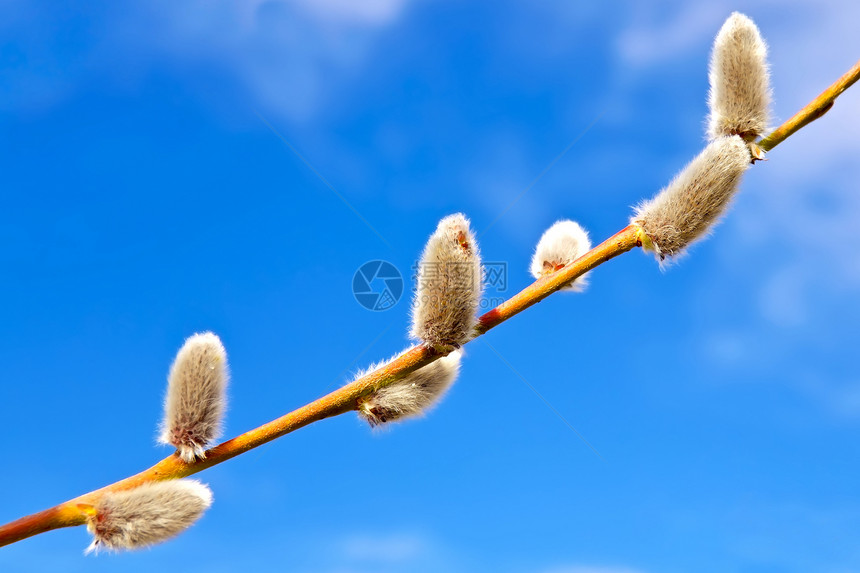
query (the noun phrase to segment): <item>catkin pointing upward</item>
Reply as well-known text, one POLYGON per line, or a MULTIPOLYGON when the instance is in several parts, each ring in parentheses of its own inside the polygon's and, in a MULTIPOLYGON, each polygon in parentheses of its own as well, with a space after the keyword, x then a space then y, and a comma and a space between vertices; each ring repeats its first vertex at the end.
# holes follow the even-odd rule
POLYGON ((715 39, 711 58, 709 75, 710 83, 709 102, 710 112, 708 130, 708 139, 728 135, 738 135, 748 142, 753 141, 767 129, 771 99, 771 93, 767 59, 767 47, 754 23, 745 15, 735 12, 727 19, 715 39))
POLYGON ((220 434, 223 417, 226 409, 226 387, 229 376, 228 372, 226 352, 219 338, 212 332, 193 335, 188 339, 178 353, 170 371, 164 414, 159 441, 176 447, 182 459, 189 463, 205 456, 205 451, 220 434))
POLYGON ((450 345, 459 346, 472 338, 483 287, 483 275, 479 250, 468 220, 460 213, 443 218, 428 241, 418 266, 417 288, 412 310, 412 321, 411 336, 430 345, 450 345))

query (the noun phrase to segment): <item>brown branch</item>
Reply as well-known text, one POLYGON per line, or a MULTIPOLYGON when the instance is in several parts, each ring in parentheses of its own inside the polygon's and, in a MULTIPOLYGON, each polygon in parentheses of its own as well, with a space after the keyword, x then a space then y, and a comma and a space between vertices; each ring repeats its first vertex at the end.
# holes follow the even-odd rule
MULTIPOLYGON (((53 529, 84 524, 87 519, 77 504, 94 504, 103 492, 131 489, 145 482, 186 477, 218 464, 316 421, 357 409, 359 400, 379 388, 389 385, 450 352, 452 348, 434 348, 421 345, 411 348, 386 365, 290 413, 220 444, 207 451, 206 458, 190 464, 183 462, 175 453, 142 472, 48 509, 0 526, 0 547, 53 529)), ((475 336, 479 336, 559 290, 586 272, 615 257, 641 245, 638 228, 628 226, 569 265, 550 275, 536 281, 511 298, 480 317, 475 336)), ((860 61, 852 69, 814 100, 758 144, 763 150, 770 150, 802 127, 821 116, 833 105, 835 98, 860 78, 860 61)))
POLYGON ((817 97, 765 138, 758 142, 758 146, 768 152, 801 128, 821 117, 832 108, 837 97, 857 81, 860 77, 860 59, 853 67, 817 97))
MULTIPOLYGON (((436 349, 421 345, 408 350, 386 365, 290 413, 220 444, 207 451, 205 459, 186 464, 175 453, 140 473, 66 502, 54 508, 23 518, 0 527, 0 547, 52 529, 85 524, 86 515, 77 509, 77 504, 94 504, 102 492, 131 489, 145 482, 179 478, 194 474, 319 420, 357 409, 359 400, 379 388, 386 386, 448 353, 452 348, 436 349)), ((566 267, 553 274, 538 280, 510 299, 482 316, 478 328, 477 336, 542 300, 591 269, 641 244, 635 227, 630 226, 596 247, 566 267)))

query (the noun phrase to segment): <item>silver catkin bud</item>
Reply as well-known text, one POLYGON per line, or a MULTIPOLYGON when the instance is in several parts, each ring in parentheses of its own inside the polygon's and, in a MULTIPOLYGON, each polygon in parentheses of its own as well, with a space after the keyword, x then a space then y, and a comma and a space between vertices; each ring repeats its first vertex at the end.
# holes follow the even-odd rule
MULTIPOLYGON (((545 231, 538 243, 530 265, 530 271, 533 277, 537 279, 552 273, 571 263, 588 251, 592 246, 587 232, 576 222, 569 220, 563 220, 557 222, 545 231)), ((562 289, 579 293, 588 285, 587 272, 562 289)))
POLYGON ((87 528, 94 538, 87 551, 137 549, 159 543, 177 535, 192 525, 212 503, 212 492, 207 486, 195 480, 182 479, 145 483, 131 490, 104 493, 95 506, 84 506, 84 511, 87 515, 87 528))
POLYGON ((729 136, 716 138, 664 188, 653 198, 639 205, 631 222, 639 226, 644 234, 643 248, 654 250, 661 261, 668 257, 676 257, 693 242, 704 235, 714 226, 728 206, 738 186, 743 174, 750 165, 751 157, 749 148, 739 136, 729 136))
POLYGON ((159 441, 176 447, 181 458, 189 463, 205 456, 205 451, 220 434, 226 406, 226 388, 229 377, 226 352, 219 338, 211 332, 194 335, 188 339, 178 353, 170 371, 162 425, 159 441))
MULTIPOLYGON (((411 417, 421 416, 438 403, 457 378, 460 369, 461 351, 456 350, 409 374, 404 378, 371 394, 360 402, 358 412, 360 417, 373 427, 411 417)), ((367 372, 373 371, 387 363, 373 365, 367 372)), ((366 374, 361 372, 358 377, 366 374)))
POLYGON ((461 345, 472 338, 483 288, 483 274, 479 250, 468 220, 460 213, 443 218, 428 241, 418 266, 416 293, 412 309, 412 319, 411 336, 430 345, 461 345))
POLYGON ((767 57, 767 47, 753 21, 736 11, 727 19, 715 39, 711 58, 709 77, 710 81, 708 134, 709 140, 726 135, 739 135, 747 142, 753 141, 767 129, 771 99, 771 93, 767 57))

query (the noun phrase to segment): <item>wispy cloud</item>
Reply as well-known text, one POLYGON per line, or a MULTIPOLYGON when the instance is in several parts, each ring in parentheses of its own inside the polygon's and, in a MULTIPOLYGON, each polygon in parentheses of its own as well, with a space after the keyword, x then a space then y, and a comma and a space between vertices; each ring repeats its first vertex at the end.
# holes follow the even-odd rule
MULTIPOLYGON (((860 256, 855 246, 856 222, 860 220, 860 197, 856 182, 860 180, 860 138, 860 91, 856 87, 842 95, 832 110, 772 151, 767 162, 757 164, 746 177, 734 209, 710 241, 719 258, 712 272, 724 280, 747 285, 728 301, 713 295, 705 284, 697 296, 716 301, 704 311, 715 326, 701 347, 708 360, 730 369, 746 369, 793 356, 804 356, 826 333, 817 313, 837 300, 852 301, 860 292, 860 256), (729 329, 718 317, 727 313, 738 317, 729 329), (752 283, 745 282, 752 273, 758 278, 752 283), (738 309, 751 309, 749 314, 738 313, 738 309), (773 336, 777 330, 791 336, 773 336), (770 340, 766 347, 757 341, 770 340)), ((788 118, 846 71, 856 60, 860 42, 853 25, 860 16, 860 5, 796 0, 786 3, 769 0, 749 7, 770 47, 775 125, 788 118)), ((645 74, 668 65, 690 64, 690 53, 696 53, 703 80, 707 65, 704 58, 721 23, 736 6, 722 1, 698 6, 674 1, 670 5, 634 7, 616 49, 622 67, 645 74)), ((808 396, 834 417, 857 417, 857 386, 810 357, 808 370, 794 369, 779 381, 790 391, 808 396)), ((853 303, 844 312, 856 316, 853 303)))
POLYGON ((310 121, 333 97, 337 97, 343 82, 359 73, 380 34, 389 26, 395 23, 409 0, 375 0, 368 2, 348 2, 344 0, 299 0, 294 2, 253 2, 248 4, 222 5, 217 9, 204 2, 187 4, 182 8, 166 3, 151 7, 147 15, 162 32, 162 40, 156 44, 146 37, 137 37, 138 49, 164 55, 187 64, 217 65, 229 71, 253 99, 251 103, 267 113, 297 122, 310 121))
POLYGON ((855 376, 852 380, 833 377, 827 378, 818 373, 808 372, 801 376, 797 386, 802 392, 818 402, 838 419, 855 422, 860 419, 860 377, 855 376))
POLYGON ((545 570, 541 573, 644 573, 644 570, 623 566, 601 565, 566 565, 545 570))
POLYGON ((716 33, 714 22, 719 23, 726 11, 715 3, 685 3, 677 2, 668 10, 664 4, 658 12, 653 4, 631 3, 628 15, 629 25, 618 38, 616 46, 619 54, 626 63, 635 67, 646 67, 656 65, 662 65, 681 58, 693 47, 708 44, 716 33))
MULTIPOLYGON (((86 41, 59 52, 46 49, 58 40, 52 37, 23 39, 21 58, 44 63, 8 72, 6 95, 0 90, 0 107, 4 96, 18 98, 7 105, 49 108, 85 88, 95 78, 108 77, 131 85, 145 77, 148 69, 165 64, 175 67, 191 66, 202 70, 216 69, 228 85, 222 87, 248 94, 250 107, 261 108, 265 113, 299 122, 311 120, 336 95, 340 84, 360 71, 380 34, 399 19, 411 0, 372 0, 364 3, 341 0, 252 1, 235 3, 213 3, 196 0, 184 3, 159 2, 125 5, 121 8, 92 15, 86 41)), ((0 20, 7 22, 41 21, 49 31, 53 20, 64 18, 58 10, 25 8, 14 2, 0 5, 0 20)))
POLYGON ((855 571, 860 559, 860 550, 851 538, 860 524, 860 513, 856 504, 850 502, 837 506, 824 506, 776 501, 774 502, 748 503, 729 509, 722 526, 736 532, 726 551, 745 562, 758 563, 762 569, 775 569, 783 571, 855 571))
MULTIPOLYGON (((751 247, 772 250, 777 245, 785 263, 773 269, 771 278, 764 283, 757 296, 762 314, 775 322, 802 323, 804 319, 803 296, 806 289, 822 288, 860 289, 860 260, 850 238, 860 217, 860 195, 856 191, 856 181, 860 179, 860 165, 855 161, 860 148, 860 96, 850 91, 843 95, 831 112, 772 151, 769 163, 757 165, 745 184, 743 208, 731 213, 732 223, 719 231, 724 251, 736 253, 751 247)), ((860 42, 851 24, 860 18, 860 5, 799 1, 792 2, 794 18, 777 20, 766 16, 759 22, 770 49, 777 118, 786 119, 853 65, 860 42)), ((704 6, 677 3, 676 9, 633 9, 646 12, 633 19, 618 43, 621 56, 637 65, 666 65, 694 46, 710 45, 711 39, 732 8, 718 3, 704 6)))
POLYGON ((349 560, 362 563, 373 562, 390 564, 407 562, 417 559, 430 549, 427 540, 418 535, 402 534, 357 534, 346 537, 341 544, 344 557, 349 560))
POLYGON ((359 3, 352 0, 297 0, 297 2, 320 19, 340 23, 380 25, 387 25, 396 19, 410 0, 365 0, 359 3))

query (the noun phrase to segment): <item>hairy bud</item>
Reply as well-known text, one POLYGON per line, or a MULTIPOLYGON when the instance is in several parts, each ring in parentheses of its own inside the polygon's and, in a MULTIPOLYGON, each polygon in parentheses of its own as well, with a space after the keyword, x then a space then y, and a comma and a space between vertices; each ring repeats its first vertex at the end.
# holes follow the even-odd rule
POLYGON ((159 442, 175 446, 181 458, 189 463, 205 456, 205 451, 220 434, 222 421, 226 407, 226 388, 228 377, 226 352, 219 338, 211 332, 191 336, 179 351, 170 371, 164 414, 159 442))
MULTIPOLYGON (((462 351, 455 351, 409 374, 404 378, 388 386, 379 389, 361 401, 358 411, 359 415, 373 427, 411 417, 421 416, 439 402, 458 376, 462 351)), ((358 377, 384 366, 386 362, 371 366, 366 372, 360 373, 358 377)))
POLYGON ((767 127, 771 97, 767 59, 767 48, 755 24, 745 15, 735 12, 726 21, 716 37, 711 58, 709 77, 710 81, 708 138, 712 139, 725 135, 740 135, 746 142, 751 142, 764 132, 767 127))
POLYGON ((468 221, 463 215, 458 213, 442 219, 427 244, 418 267, 416 296, 413 304, 411 336, 431 345, 460 345, 472 338, 483 288, 483 275, 478 247, 468 221))
POLYGON ((78 505, 87 516, 87 528, 94 538, 86 553, 103 549, 114 550, 141 548, 164 541, 180 533, 192 525, 212 503, 212 492, 207 486, 195 480, 182 479, 157 482, 148 482, 130 490, 104 493, 95 506, 78 505))
POLYGON ((639 205, 631 222, 641 228, 644 234, 643 248, 654 250, 661 261, 668 256, 678 256, 688 245, 708 232, 726 209, 739 184, 741 177, 751 162, 750 150, 739 136, 716 138, 664 188, 654 198, 639 205))
MULTIPOLYGON (((537 246, 531 262, 530 273, 537 279, 552 273, 571 263, 589 250, 591 246, 588 234, 578 223, 568 220, 563 220, 557 222, 544 232, 537 246)), ((587 273, 576 279, 569 285, 561 289, 580 293, 588 284, 587 273)))

